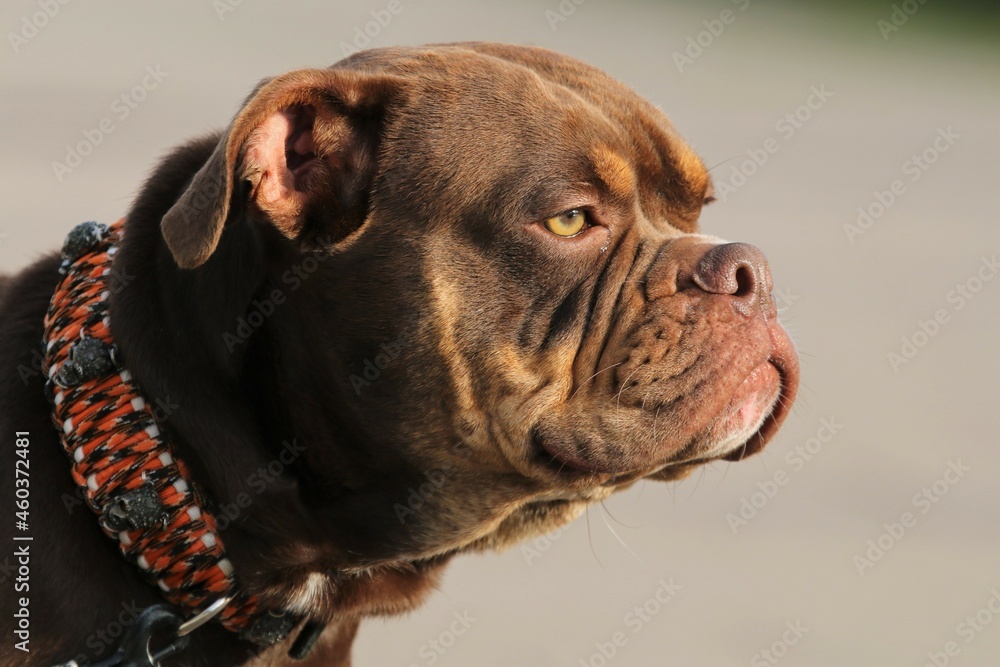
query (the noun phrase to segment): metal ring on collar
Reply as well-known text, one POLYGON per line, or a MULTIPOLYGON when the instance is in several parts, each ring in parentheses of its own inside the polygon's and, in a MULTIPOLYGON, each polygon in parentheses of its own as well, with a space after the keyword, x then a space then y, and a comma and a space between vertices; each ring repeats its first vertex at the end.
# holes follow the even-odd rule
POLYGON ((203 610, 180 625, 177 631, 177 636, 184 636, 192 632, 208 622, 218 615, 231 600, 231 596, 226 596, 218 599, 203 610))

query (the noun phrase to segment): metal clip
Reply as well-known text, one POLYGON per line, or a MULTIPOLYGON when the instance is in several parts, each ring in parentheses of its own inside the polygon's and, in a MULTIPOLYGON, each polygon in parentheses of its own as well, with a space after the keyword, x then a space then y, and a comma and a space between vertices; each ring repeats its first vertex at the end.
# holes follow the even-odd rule
MULTIPOLYGON (((190 642, 189 634, 217 616, 233 598, 227 596, 217 600, 203 610, 184 622, 177 611, 164 605, 157 605, 144 609, 134 623, 127 629, 120 645, 115 654, 105 660, 90 665, 90 667, 161 667, 161 662, 185 650, 190 642), (155 651, 151 647, 155 635, 161 641, 170 640, 169 644, 155 651)), ((56 667, 80 667, 74 660, 56 667)))
POLYGON ((172 609, 164 605, 154 605, 143 610, 137 619, 127 630, 116 653, 106 660, 91 665, 91 667, 161 667, 161 662, 180 653, 188 647, 191 638, 178 636, 178 630, 182 622, 180 615, 172 609), (152 647, 154 636, 172 640, 166 646, 154 651, 152 647))

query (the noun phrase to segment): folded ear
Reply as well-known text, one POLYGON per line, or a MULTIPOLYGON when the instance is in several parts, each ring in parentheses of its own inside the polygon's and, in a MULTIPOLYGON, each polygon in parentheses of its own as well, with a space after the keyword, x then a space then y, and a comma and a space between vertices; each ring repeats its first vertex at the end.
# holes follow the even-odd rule
POLYGON ((392 98, 400 92, 398 78, 352 71, 308 69, 291 72, 262 83, 245 104, 218 145, 161 222, 161 231, 179 267, 194 268, 205 262, 216 249, 228 220, 239 210, 260 215, 287 237, 307 244, 312 241, 337 242, 361 226, 367 214, 369 190, 374 169, 383 112, 392 98))

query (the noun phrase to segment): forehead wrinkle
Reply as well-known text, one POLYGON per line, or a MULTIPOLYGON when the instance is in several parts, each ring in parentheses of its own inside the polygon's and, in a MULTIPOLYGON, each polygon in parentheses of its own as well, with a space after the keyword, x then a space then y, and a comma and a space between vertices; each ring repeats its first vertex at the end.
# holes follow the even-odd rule
POLYGON ((592 149, 589 156, 596 174, 612 194, 620 198, 626 198, 635 191, 637 184, 637 177, 634 170, 621 155, 604 145, 599 145, 592 149))
POLYGON ((683 177, 690 185, 692 190, 698 193, 705 193, 708 189, 710 182, 709 174, 700 157, 681 139, 675 136, 672 150, 678 169, 683 177))

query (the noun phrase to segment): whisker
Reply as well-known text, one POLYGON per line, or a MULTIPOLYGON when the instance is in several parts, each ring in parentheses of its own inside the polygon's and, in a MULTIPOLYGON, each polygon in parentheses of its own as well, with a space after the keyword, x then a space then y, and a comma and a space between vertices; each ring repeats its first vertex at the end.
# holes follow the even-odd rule
POLYGON ((626 524, 615 517, 606 506, 604 500, 601 500, 600 503, 604 511, 617 523, 624 528, 637 529, 641 526, 633 526, 626 524))
POLYGON ((687 500, 689 501, 693 498, 694 494, 697 490, 701 483, 704 478, 705 474, 706 466, 702 465, 700 468, 700 475, 698 479, 695 484, 695 486, 692 491, 687 500))
POLYGON ((606 371, 616 367, 623 364, 624 361, 611 365, 605 368, 598 371, 591 376, 575 390, 568 400, 571 400, 576 394, 596 377, 600 374, 606 371))
POLYGON ((602 512, 602 518, 607 528, 618 541, 625 549, 640 565, 644 565, 643 561, 634 553, 616 532, 606 518, 602 512))
POLYGON ((735 159, 738 159, 742 155, 737 155, 723 160, 711 167, 707 171, 709 172, 735 159))
POLYGON ((639 371, 643 367, 640 365, 629 374, 622 383, 619 391, 616 396, 616 412, 620 407, 620 397, 626 387, 625 386, 634 374, 639 371))
POLYGON ((592 537, 590 521, 590 516, 589 511, 590 507, 589 504, 586 508, 586 519, 588 535, 588 540, 592 554, 600 566, 602 570, 606 571, 605 567, 597 554, 593 544, 592 537))
POLYGON ((640 408, 643 412, 645 409, 645 404, 648 399, 650 394, 652 390, 652 386, 650 386, 650 387, 644 395, 644 396, 641 403, 641 408, 640 408))
POLYGON ((657 406, 656 412, 654 413, 653 428, 653 438, 655 442, 657 440, 656 435, 656 424, 660 410, 662 407, 662 403, 657 406))

